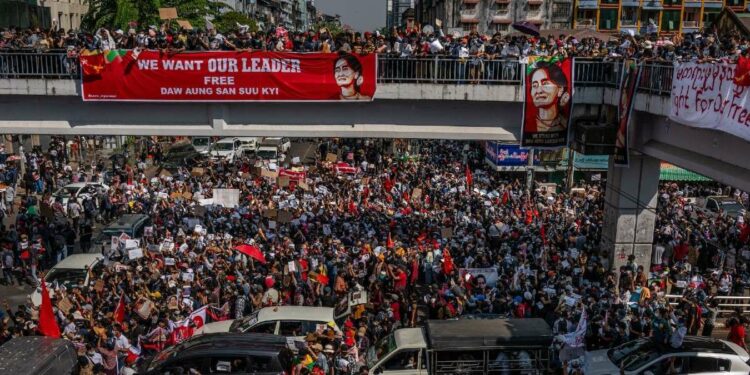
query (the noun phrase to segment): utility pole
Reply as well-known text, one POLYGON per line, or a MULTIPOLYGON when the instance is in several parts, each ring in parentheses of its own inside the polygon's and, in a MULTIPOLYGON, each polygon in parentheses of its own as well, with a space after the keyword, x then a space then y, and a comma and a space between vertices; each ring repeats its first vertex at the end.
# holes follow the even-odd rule
POLYGON ((570 192, 573 187, 574 183, 573 184, 574 172, 574 158, 575 154, 572 148, 568 148, 568 154, 567 175, 567 179, 566 183, 567 187, 567 192, 570 192))
POLYGON ((535 151, 534 148, 530 148, 529 151, 528 155, 527 170, 527 179, 526 183, 527 187, 527 191, 528 191, 530 195, 533 188, 533 184, 534 178, 533 179, 534 169, 534 155, 535 151))

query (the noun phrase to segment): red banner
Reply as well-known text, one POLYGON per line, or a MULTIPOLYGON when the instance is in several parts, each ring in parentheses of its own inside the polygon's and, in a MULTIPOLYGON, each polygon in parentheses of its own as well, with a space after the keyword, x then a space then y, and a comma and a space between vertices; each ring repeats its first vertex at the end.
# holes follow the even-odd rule
POLYGON ((529 56, 526 68, 525 79, 525 90, 524 119, 521 146, 548 148, 566 146, 568 142, 568 133, 572 103, 573 63, 571 58, 529 56))
POLYGON ((319 101, 371 101, 376 91, 376 55, 332 54, 317 53, 313 54, 226 51, 168 54, 157 51, 145 51, 139 52, 119 50, 80 57, 83 72, 82 95, 85 101, 319 101))

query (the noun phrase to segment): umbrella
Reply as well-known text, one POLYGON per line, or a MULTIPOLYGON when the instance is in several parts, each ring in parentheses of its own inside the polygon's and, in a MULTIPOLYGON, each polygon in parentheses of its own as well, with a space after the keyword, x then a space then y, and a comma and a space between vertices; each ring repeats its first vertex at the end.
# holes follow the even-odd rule
POLYGON ((264 255, 258 247, 252 245, 244 244, 242 245, 237 245, 234 249, 250 257, 259 261, 260 263, 265 264, 266 260, 264 255))
POLYGON ((513 24, 512 25, 513 28, 523 33, 535 36, 539 36, 540 33, 539 28, 537 25, 532 23, 528 21, 523 21, 521 22, 517 22, 513 24))

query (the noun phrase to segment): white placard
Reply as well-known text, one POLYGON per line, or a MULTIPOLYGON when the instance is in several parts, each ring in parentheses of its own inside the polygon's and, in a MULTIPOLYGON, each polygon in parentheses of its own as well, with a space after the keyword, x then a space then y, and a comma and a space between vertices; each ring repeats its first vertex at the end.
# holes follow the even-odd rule
POLYGON ((164 260, 165 267, 166 266, 174 266, 176 263, 175 259, 170 257, 166 257, 164 260))
POLYGON ((239 189, 213 189, 213 204, 218 205, 225 207, 235 207, 239 205, 239 197, 240 193, 239 189))
POLYGON ((125 241, 125 249, 127 250, 137 248, 141 247, 140 246, 140 241, 136 239, 129 239, 125 241))
POLYGON ((144 256, 143 251, 143 250, 139 248, 135 248, 128 251, 128 256, 130 260, 133 260, 141 258, 144 256))

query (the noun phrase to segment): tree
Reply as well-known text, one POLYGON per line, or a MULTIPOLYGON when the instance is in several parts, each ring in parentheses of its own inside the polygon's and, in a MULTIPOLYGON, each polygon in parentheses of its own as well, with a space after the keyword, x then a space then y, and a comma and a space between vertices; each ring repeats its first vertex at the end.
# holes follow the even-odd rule
POLYGON ((313 31, 319 32, 322 28, 326 28, 331 36, 340 35, 343 31, 343 30, 340 22, 336 21, 327 21, 319 20, 313 27, 313 31))
POLYGON ((219 32, 224 33, 237 29, 237 24, 249 26, 249 30, 253 32, 258 31, 258 27, 256 21, 250 18, 246 15, 240 12, 234 11, 230 11, 217 16, 212 22, 219 32))
POLYGON ((89 9, 82 19, 82 28, 87 30, 94 31, 99 28, 127 28, 129 22, 137 20, 138 16, 137 10, 130 0, 89 0, 89 9))

